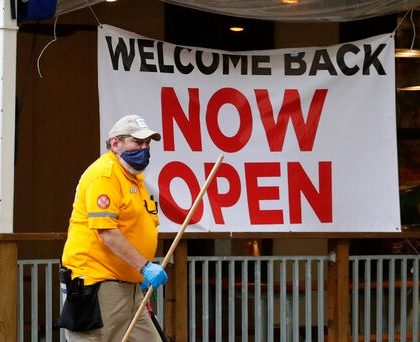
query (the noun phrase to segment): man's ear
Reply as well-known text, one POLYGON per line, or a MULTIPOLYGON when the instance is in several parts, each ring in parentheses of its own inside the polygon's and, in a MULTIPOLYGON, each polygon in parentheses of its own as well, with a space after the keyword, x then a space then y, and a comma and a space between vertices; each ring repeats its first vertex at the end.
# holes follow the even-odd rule
POLYGON ((115 152, 117 152, 119 147, 120 140, 118 138, 114 137, 111 137, 109 143, 110 141, 110 146, 112 151, 115 152))

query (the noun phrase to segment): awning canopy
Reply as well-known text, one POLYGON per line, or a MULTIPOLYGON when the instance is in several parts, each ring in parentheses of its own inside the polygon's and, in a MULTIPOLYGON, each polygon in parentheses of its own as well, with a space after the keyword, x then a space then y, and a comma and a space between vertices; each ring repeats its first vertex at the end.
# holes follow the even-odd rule
MULTIPOLYGON (((232 16, 275 21, 306 22, 344 22, 401 12, 420 6, 420 0, 161 0, 165 2, 204 11, 232 16)), ((18 0, 18 20, 23 21, 48 19, 52 17, 105 1, 106 0, 18 0)))
POLYGON ((405 11, 420 6, 420 0, 166 0, 166 2, 205 11, 234 16, 275 21, 310 22, 318 22, 322 21, 333 22, 341 22, 350 21, 385 15, 405 11))

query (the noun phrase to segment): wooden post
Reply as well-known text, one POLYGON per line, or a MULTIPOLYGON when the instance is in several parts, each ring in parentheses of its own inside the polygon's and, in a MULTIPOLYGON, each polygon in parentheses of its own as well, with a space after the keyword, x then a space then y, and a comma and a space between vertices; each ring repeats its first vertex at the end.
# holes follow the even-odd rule
POLYGON ((345 239, 328 240, 329 253, 335 253, 336 259, 335 263, 331 262, 328 267, 328 278, 327 282, 328 286, 327 301, 328 342, 348 342, 350 337, 349 334, 349 317, 350 313, 349 306, 349 240, 345 239))
POLYGON ((175 268, 175 281, 176 285, 175 290, 175 307, 176 311, 175 320, 175 333, 176 331, 175 341, 188 341, 188 258, 187 241, 183 239, 179 244, 174 256, 175 268))
POLYGON ((13 241, 8 242, 0 241, 0 278, 1 282, 0 301, 0 341, 16 341, 17 322, 16 321, 17 313, 16 309, 17 305, 17 244, 13 241))
POLYGON ((174 253, 174 265, 169 264, 166 270, 170 279, 165 287, 165 333, 169 341, 176 341, 180 342, 184 341, 188 341, 188 267, 187 240, 180 240, 177 248, 174 253))

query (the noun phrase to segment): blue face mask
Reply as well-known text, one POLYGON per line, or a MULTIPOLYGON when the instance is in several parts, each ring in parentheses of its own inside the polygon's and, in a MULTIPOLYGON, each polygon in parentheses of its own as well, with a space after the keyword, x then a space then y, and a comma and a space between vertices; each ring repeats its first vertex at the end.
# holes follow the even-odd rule
POLYGON ((121 158, 128 164, 136 170, 138 171, 142 171, 143 170, 148 166, 150 157, 150 153, 148 148, 144 148, 142 149, 134 150, 130 151, 126 151, 121 154, 121 158))

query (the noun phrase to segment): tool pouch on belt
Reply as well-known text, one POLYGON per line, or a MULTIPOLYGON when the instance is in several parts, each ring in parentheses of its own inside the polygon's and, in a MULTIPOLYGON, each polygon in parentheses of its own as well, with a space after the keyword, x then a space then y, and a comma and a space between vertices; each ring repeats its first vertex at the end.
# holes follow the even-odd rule
MULTIPOLYGON (((98 297, 98 292, 100 283, 84 287, 83 278, 76 278, 70 281, 67 277, 62 279, 66 281, 67 295, 58 322, 58 326, 72 331, 85 331, 103 327, 98 297)), ((62 278, 60 274, 60 282, 62 278)))

